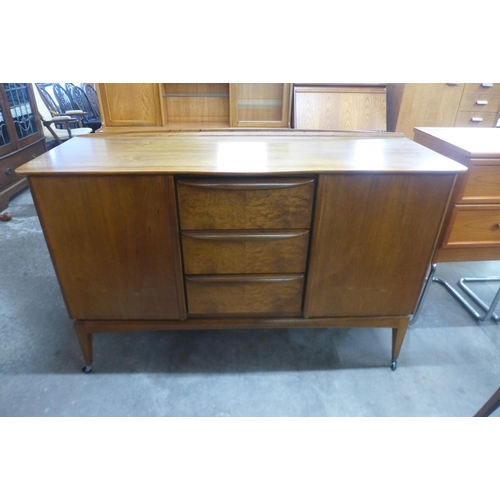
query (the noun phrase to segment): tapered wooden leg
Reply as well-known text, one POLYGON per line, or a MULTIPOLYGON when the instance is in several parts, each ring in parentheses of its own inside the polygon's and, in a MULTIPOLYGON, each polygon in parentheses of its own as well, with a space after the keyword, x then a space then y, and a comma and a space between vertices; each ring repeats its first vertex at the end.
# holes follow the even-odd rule
POLYGON ((487 417, 493 413, 497 409, 500 407, 500 387, 483 406, 473 417, 487 417))
POLYGON ((87 373, 91 371, 92 359, 92 333, 88 332, 85 327, 85 323, 82 321, 75 321, 74 325, 79 342, 81 347, 85 362, 85 366, 83 368, 83 372, 87 373))
POLYGON ((406 333, 409 323, 411 317, 407 317, 401 319, 398 327, 392 329, 392 356, 391 369, 394 371, 397 367, 397 359, 399 355, 406 333))

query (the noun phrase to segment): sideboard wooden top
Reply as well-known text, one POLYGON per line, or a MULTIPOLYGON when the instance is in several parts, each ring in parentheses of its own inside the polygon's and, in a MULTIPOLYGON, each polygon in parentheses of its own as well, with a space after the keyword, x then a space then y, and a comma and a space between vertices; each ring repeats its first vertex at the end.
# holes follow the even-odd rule
POLYGON ((27 175, 64 174, 123 174, 148 173, 237 175, 261 174, 351 172, 459 172, 466 169, 462 165, 397 134, 343 133, 338 134, 310 135, 298 133, 194 134, 98 134, 74 138, 18 168, 16 172, 27 175))
POLYGON ((459 127, 416 127, 414 132, 431 140, 437 140, 441 143, 445 143, 446 145, 467 157, 474 158, 500 158, 500 128, 481 128, 459 127))

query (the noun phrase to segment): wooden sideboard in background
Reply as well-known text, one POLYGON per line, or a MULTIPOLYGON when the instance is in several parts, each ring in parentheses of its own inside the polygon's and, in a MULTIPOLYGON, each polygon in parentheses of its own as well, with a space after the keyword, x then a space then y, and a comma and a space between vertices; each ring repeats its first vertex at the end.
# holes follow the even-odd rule
POLYGON ((496 127, 500 111, 500 83, 392 83, 388 84, 288 83, 98 83, 97 87, 103 120, 103 131, 112 132, 129 131, 133 128, 144 131, 163 130, 204 130, 256 128, 344 131, 361 130, 392 131, 399 132, 412 140, 414 127, 496 127))
POLYGON ((293 99, 293 128, 300 129, 325 130, 376 130, 387 131, 386 110, 386 84, 357 85, 319 84, 315 85, 307 84, 294 84, 293 99))
POLYGON ((291 84, 283 83, 105 83, 98 83, 97 87, 103 120, 103 131, 119 131, 124 127, 155 128, 165 130, 185 130, 226 129, 230 127, 239 127, 290 128, 291 84))

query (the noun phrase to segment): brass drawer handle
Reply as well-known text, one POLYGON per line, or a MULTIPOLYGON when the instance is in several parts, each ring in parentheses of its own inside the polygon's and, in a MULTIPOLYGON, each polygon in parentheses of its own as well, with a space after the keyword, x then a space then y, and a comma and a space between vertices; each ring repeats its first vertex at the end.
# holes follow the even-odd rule
POLYGON ((500 229, 500 223, 499 223, 497 225, 500 229))
POLYGON ((488 101, 486 100, 477 100, 476 103, 478 105, 487 105, 488 103, 488 101))
POLYGON ((471 120, 473 122, 482 122, 483 120, 483 118, 479 117, 472 117, 471 120))

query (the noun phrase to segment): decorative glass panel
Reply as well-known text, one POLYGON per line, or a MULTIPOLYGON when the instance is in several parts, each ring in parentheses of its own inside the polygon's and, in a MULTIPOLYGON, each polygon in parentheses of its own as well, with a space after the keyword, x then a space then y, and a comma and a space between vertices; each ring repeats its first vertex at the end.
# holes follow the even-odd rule
POLYGON ((4 85, 9 105, 11 109, 11 113, 15 126, 17 134, 19 139, 23 139, 38 132, 37 131, 35 117, 33 113, 26 83, 5 83, 4 85))
POLYGON ((11 141, 8 132, 7 125, 4 118, 2 110, 0 105, 0 147, 11 143, 11 141))

